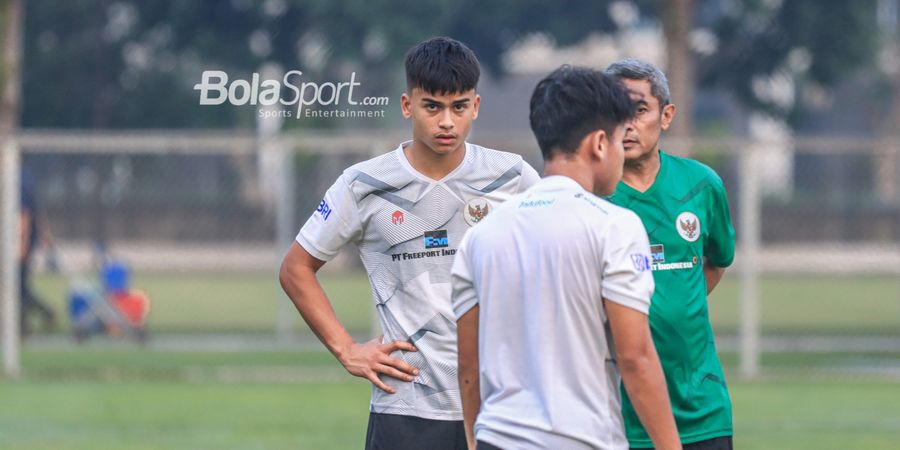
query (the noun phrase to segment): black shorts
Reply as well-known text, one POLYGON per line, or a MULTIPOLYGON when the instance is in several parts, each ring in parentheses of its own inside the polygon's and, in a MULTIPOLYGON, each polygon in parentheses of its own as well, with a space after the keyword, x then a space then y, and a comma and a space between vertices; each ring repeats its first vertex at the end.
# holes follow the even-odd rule
MULTIPOLYGON (((732 436, 723 436, 687 444, 683 444, 683 450, 733 450, 733 440, 732 436)), ((643 449, 631 449, 634 450, 646 450, 642 448, 643 449)))
POLYGON ((391 414, 370 413, 365 450, 468 450, 463 421, 432 420, 416 417, 391 414))

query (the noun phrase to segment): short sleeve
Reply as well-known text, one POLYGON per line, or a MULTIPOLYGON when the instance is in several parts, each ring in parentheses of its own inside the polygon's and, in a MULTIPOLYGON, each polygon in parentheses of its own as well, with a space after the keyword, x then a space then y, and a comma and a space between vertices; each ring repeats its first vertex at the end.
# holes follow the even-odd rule
POLYGON ((472 269, 468 256, 468 243, 470 239, 471 231, 470 229, 462 239, 458 248, 451 271, 451 304, 456 318, 458 319, 478 304, 478 299, 473 280, 472 269))
POLYGON ((536 170, 529 164, 526 161, 522 160, 522 172, 519 180, 518 191, 520 193, 525 191, 540 180, 540 176, 536 170))
POLYGON ((362 227, 358 207, 349 186, 342 175, 328 190, 314 212, 301 229, 296 237, 296 241, 314 257, 323 261, 328 261, 338 254, 341 248, 349 242, 359 240, 362 234, 362 227))
POLYGON ((712 195, 708 220, 708 231, 704 248, 704 255, 712 265, 719 267, 727 267, 732 264, 735 252, 735 233, 732 225, 726 192, 721 180, 716 174, 713 184, 712 195))
POLYGON ((602 273, 602 294, 603 298, 644 313, 648 315, 651 299, 655 286, 651 270, 649 241, 640 219, 632 211, 624 211, 621 215, 614 217, 607 229, 603 240, 604 244, 603 261, 601 261, 602 273))

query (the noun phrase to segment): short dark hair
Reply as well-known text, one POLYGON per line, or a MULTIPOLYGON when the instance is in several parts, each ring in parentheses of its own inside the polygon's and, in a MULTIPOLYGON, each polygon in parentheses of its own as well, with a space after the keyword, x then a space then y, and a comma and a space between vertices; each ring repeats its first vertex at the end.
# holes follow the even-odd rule
POLYGON ((615 128, 634 116, 634 105, 623 85, 615 78, 593 69, 563 65, 538 83, 530 100, 530 123, 545 161, 549 160, 554 152, 575 153, 583 137, 599 128, 611 135, 615 128))
POLYGON ((480 77, 480 66, 478 60, 473 51, 464 44, 451 38, 445 37, 436 37, 420 43, 409 50, 405 57, 405 66, 408 91, 418 87, 429 93, 444 95, 450 93, 460 93, 475 89, 480 77))

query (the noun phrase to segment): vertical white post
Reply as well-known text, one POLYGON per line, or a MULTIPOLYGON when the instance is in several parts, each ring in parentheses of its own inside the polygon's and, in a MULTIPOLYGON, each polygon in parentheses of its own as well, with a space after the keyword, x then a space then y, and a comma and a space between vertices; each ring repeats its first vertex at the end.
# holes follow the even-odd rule
POLYGON ((23 2, 19 0, 0 0, 0 80, 0 165, 0 264, 0 323, 0 337, 2 350, 3 373, 9 377, 18 377, 21 371, 19 348, 19 284, 18 280, 19 228, 19 151, 16 141, 21 90, 20 81, 21 48, 23 15, 23 2))
MULTIPOLYGON (((271 105, 262 106, 258 111, 257 120, 260 165, 262 169, 261 181, 272 188, 262 190, 274 194, 275 222, 275 253, 278 257, 274 267, 278 267, 285 252, 289 247, 297 230, 294 221, 294 173, 292 151, 280 136, 283 120, 283 109, 281 103, 277 102, 271 105)), ((281 341, 290 341, 294 339, 294 326, 297 314, 291 302, 283 291, 279 290, 276 300, 275 317, 275 328, 276 338, 281 341)), ((261 79, 281 79, 284 71, 278 64, 265 64, 260 69, 261 79)))
POLYGON ((745 378, 755 378, 759 372, 760 350, 759 345, 760 339, 759 264, 761 199, 759 182, 761 166, 758 145, 751 145, 741 154, 740 163, 741 182, 740 197, 740 246, 741 264, 740 277, 741 281, 740 302, 740 373, 745 378))
POLYGON ((21 370, 19 348, 19 289, 18 256, 20 243, 18 214, 19 208, 19 158, 18 149, 12 136, 5 136, 0 147, 0 179, 2 183, 0 187, 0 206, 0 251, 2 259, 0 278, 0 312, 2 336, 3 368, 4 375, 11 378, 19 377, 21 370))
MULTIPOLYGON (((277 191, 278 192, 276 238, 277 255, 282 256, 292 243, 295 235, 298 230, 295 215, 295 176, 293 152, 287 143, 278 138, 275 142, 276 149, 282 162, 279 172, 277 191)), ((278 340, 288 342, 295 339, 295 325, 298 314, 291 301, 283 291, 279 290, 276 312, 276 333, 278 340)))

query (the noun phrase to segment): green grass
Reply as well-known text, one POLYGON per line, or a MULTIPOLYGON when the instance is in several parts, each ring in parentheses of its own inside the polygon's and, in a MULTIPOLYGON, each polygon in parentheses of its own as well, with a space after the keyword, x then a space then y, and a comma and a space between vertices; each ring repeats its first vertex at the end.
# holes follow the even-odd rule
MULTIPOLYGON (((42 450, 223 449, 361 449, 366 425, 369 384, 346 374, 332 356, 323 352, 258 351, 222 352, 163 352, 131 346, 92 346, 43 351, 26 345, 23 354, 24 378, 18 381, 0 380, 0 449, 42 450)), ((893 353, 787 353, 763 354, 763 379, 747 382, 736 377, 737 354, 722 354, 735 408, 736 443, 741 450, 816 449, 896 449, 900 438, 900 349, 893 353)), ((763 332, 783 334, 873 334, 900 335, 900 279, 885 277, 765 277, 761 286, 763 332)), ((167 333, 272 333, 279 290, 274 274, 139 274, 133 284, 149 293, 154 304, 149 325, 154 336, 167 333)), ((357 274, 322 278, 340 318, 351 331, 367 335, 373 310, 366 276, 357 274)), ((729 274, 710 300, 711 317, 717 332, 729 334, 737 331, 739 305, 737 275, 729 274)), ((60 312, 65 311, 66 280, 56 276, 39 276, 35 286, 60 312)), ((308 331, 296 315, 298 330, 308 331)))
MULTIPOLYGON (((784 334, 873 334, 900 335, 900 277, 780 276, 768 276, 763 279, 760 287, 761 305, 761 321, 763 333, 784 334)), ((710 314, 716 333, 735 334, 738 328, 740 305, 738 275, 734 273, 728 275, 709 298, 710 314)))
MULTIPOLYGON (((764 333, 789 334, 900 334, 900 277, 862 277, 768 276, 763 279, 761 286, 761 322, 764 333)), ((270 332, 274 329, 276 304, 281 291, 274 274, 138 274, 133 284, 149 293, 152 301, 150 324, 153 333, 180 332, 270 332)), ((322 283, 346 327, 356 333, 368 334, 373 310, 368 280, 364 274, 322 276, 322 283)), ((714 328, 718 333, 733 334, 737 332, 739 320, 739 286, 736 273, 729 273, 710 298, 710 313, 714 328)), ((44 275, 35 280, 36 289, 59 311, 65 312, 66 281, 60 276, 44 275)), ((299 331, 309 332, 297 314, 293 313, 299 331)))
MULTIPOLYGON (((328 354, 313 352, 158 352, 147 350, 81 350, 24 352, 25 381, 0 381, 0 448, 27 450, 237 449, 360 449, 365 433, 369 388, 367 382, 348 376, 328 354), (284 372, 309 376, 308 381, 283 381, 284 372), (253 381, 261 371, 273 379, 253 381)), ((769 377, 757 382, 740 381, 733 374, 736 355, 723 355, 735 410, 736 443, 741 450, 867 449, 876 450, 895 449, 900 439, 900 383, 882 379, 821 372, 815 369, 877 358, 885 364, 900 365, 900 353, 888 355, 822 354, 766 355, 762 363, 770 369, 792 368, 782 376, 769 377), (804 364, 809 370, 798 372, 797 363, 804 364)))
MULTIPOLYGON (((191 274, 167 273, 156 273, 135 276, 133 286, 146 292, 151 299, 150 328, 154 333, 233 332, 273 332, 276 316, 276 303, 282 294, 275 274, 257 273, 191 274)), ((360 273, 338 276, 322 276, 320 281, 334 304, 337 314, 352 332, 368 332, 373 307, 367 277, 360 273)), ((64 313, 66 309, 67 282, 63 277, 51 275, 36 276, 34 287, 56 310, 64 313)), ((297 330, 308 331, 297 313, 292 311, 297 330)))
POLYGON ((218 449, 354 449, 362 447, 367 416, 367 386, 362 383, 314 383, 293 385, 273 384, 223 384, 156 382, 36 382, 0 383, 0 447, 25 450, 218 449))

